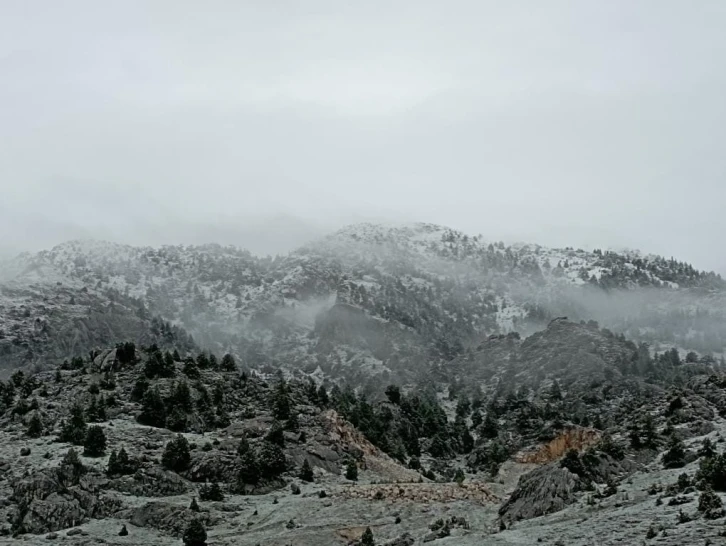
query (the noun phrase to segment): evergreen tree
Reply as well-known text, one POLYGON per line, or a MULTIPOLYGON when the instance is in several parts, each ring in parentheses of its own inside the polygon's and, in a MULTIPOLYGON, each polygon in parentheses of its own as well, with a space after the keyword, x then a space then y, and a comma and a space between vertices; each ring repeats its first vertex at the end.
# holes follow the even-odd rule
POLYGON ((710 458, 715 456, 716 452, 713 443, 710 438, 706 438, 702 443, 702 445, 697 454, 700 457, 710 458))
POLYGON ((480 432, 483 438, 490 439, 496 438, 498 435, 498 424, 489 410, 484 419, 480 432))
POLYGON ((188 468, 191 460, 188 441, 180 434, 166 444, 162 457, 162 465, 168 469, 177 472, 182 472, 188 468))
POLYGON ((400 388, 396 385, 390 385, 386 388, 385 393, 387 397, 391 403, 396 405, 400 404, 401 400, 401 393, 400 388))
POLYGON ((229 354, 225 354, 221 362, 221 367, 222 371, 231 372, 237 372, 237 366, 235 360, 233 356, 229 354))
POLYGON ((313 470, 308 460, 305 459, 301 468, 300 474, 299 475, 300 479, 306 482, 314 482, 314 475, 313 470))
POLYGON ((32 414, 32 415, 28 424, 27 435, 31 438, 38 438, 42 436, 43 430, 43 424, 41 419, 37 411, 32 414))
POLYGON ((166 407, 158 389, 154 388, 148 390, 143 397, 142 407, 142 411, 137 420, 142 424, 158 428, 163 428, 166 423, 166 407))
POLYGON ((327 391, 323 385, 321 385, 318 390, 317 396, 320 407, 325 408, 329 406, 330 400, 327 391))
POLYGON ((281 447, 285 446, 284 432, 282 426, 278 421, 274 421, 272 425, 270 430, 266 436, 266 440, 281 447))
POLYGON ((131 394, 131 400, 137 402, 141 402, 143 399, 149 388, 149 382, 143 375, 136 380, 133 388, 131 394))
POLYGON ((184 546, 206 546, 207 534, 204 525, 200 519, 195 518, 188 525, 183 534, 183 540, 184 546))
POLYGON ((61 483, 66 486, 70 486, 78 484, 80 478, 86 471, 86 469, 81 462, 76 450, 71 447, 65 455, 58 468, 58 477, 61 483))
POLYGON ((209 359, 205 353, 200 353, 197 357, 197 366, 201 369, 205 369, 209 368, 209 359))
POLYGON ((103 397, 92 396, 89 405, 86 410, 85 414, 88 422, 95 423, 105 421, 106 417, 105 406, 103 397))
POLYGON ((281 377, 276 386, 273 396, 273 413, 276 419, 281 420, 285 420, 289 417, 291 409, 291 403, 287 385, 284 379, 281 377))
POLYGON ((255 450, 249 447, 240 454, 238 477, 238 484, 243 485, 243 484, 256 485, 260 479, 260 466, 258 462, 255 450))
POLYGON ((668 451, 664 454, 662 459, 665 468, 680 468, 686 465, 685 454, 685 444, 675 435, 670 438, 668 451))
POLYGON ((261 477, 265 479, 272 479, 276 478, 286 470, 287 466, 287 462, 284 453, 279 445, 267 441, 263 441, 260 450, 258 459, 261 477))
POLYGON ((357 464, 354 460, 350 460, 347 465, 345 475, 346 479, 353 481, 358 481, 358 468, 357 464))
POLYGON ((69 420, 62 424, 59 440, 63 442, 67 442, 76 445, 83 445, 86 435, 87 427, 82 406, 77 403, 71 407, 69 420))
POLYGON ((472 423, 472 427, 475 429, 479 427, 483 422, 483 418, 481 412, 479 408, 478 408, 473 411, 471 415, 472 423))
POLYGON ((218 370, 219 368, 218 360, 214 354, 210 353, 209 358, 209 365, 210 369, 214 370, 218 370))
POLYGON ((563 399, 559 383, 557 380, 554 380, 552 384, 550 389, 549 398, 554 401, 559 401, 563 399))
POLYGON ((215 482, 210 485, 204 484, 200 489, 199 493, 201 501, 207 501, 220 502, 224 500, 224 496, 219 485, 215 482))
POLYGON ((105 453, 106 445, 106 437, 102 427, 95 425, 88 428, 84 444, 84 455, 90 457, 97 457, 101 456, 105 453))
POLYGON ((193 359, 189 358, 185 360, 183 367, 183 372, 188 378, 193 379, 199 379, 201 375, 197 363, 193 359))
POLYGON ((189 509, 193 512, 198 513, 200 512, 200 508, 195 497, 194 496, 190 504, 189 509))
POLYGON ((286 429, 293 432, 297 432, 300 426, 299 421, 298 412, 292 411, 289 416, 286 422, 286 429))
POLYGON ((367 527, 363 534, 361 538, 361 543, 360 541, 361 546, 375 546, 375 543, 372 531, 371 531, 370 527, 367 527))

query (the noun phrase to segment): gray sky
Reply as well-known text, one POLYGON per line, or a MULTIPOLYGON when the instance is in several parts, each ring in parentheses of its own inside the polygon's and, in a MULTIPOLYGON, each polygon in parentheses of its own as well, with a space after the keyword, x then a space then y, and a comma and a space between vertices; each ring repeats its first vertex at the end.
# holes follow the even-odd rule
POLYGON ((221 241, 274 253, 349 222, 382 219, 441 223, 494 240, 523 240, 552 245, 635 247, 693 261, 698 266, 726 271, 723 237, 726 231, 726 1, 673 1, 365 1, 153 1, 2 0, 0 10, 0 249, 41 248, 69 238, 90 236, 139 243, 221 241))

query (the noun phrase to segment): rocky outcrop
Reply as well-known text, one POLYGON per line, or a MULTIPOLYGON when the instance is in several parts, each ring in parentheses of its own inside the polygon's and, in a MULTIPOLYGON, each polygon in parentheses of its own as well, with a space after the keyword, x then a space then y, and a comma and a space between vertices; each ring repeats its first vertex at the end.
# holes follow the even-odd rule
POLYGON ((499 512, 501 519, 506 522, 528 519, 559 511, 575 501, 575 494, 584 485, 581 478, 556 464, 551 464, 534 470, 526 474, 520 478, 516 488, 499 512))
POLYGON ((91 518, 105 517, 121 509, 121 501, 102 492, 99 487, 103 480, 101 476, 87 475, 80 478, 68 480, 63 467, 38 472, 15 483, 12 498, 17 504, 15 512, 13 526, 16 532, 38 534, 56 531, 77 525, 91 518))
POLYGON ((190 487, 185 480, 176 474, 159 468, 152 467, 138 470, 134 475, 118 478, 110 481, 108 487, 118 491, 137 496, 148 497, 163 497, 180 495, 190 490, 190 487))
POLYGON ((135 509, 132 513, 130 519, 131 524, 137 527, 148 527, 163 531, 177 537, 182 536, 185 528, 192 519, 200 519, 207 526, 213 525, 218 519, 214 517, 208 512, 195 512, 186 507, 160 502, 151 502, 135 509))
POLYGON ((235 482, 238 474, 238 467, 236 453, 229 453, 216 450, 215 451, 198 453, 194 454, 189 468, 183 475, 192 482, 235 482))

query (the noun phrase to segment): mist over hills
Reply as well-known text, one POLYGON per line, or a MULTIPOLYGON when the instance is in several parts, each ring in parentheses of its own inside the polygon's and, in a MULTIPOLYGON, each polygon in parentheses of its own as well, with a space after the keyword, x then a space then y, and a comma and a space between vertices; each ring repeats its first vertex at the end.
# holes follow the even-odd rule
POLYGON ((566 316, 573 320, 593 320, 632 339, 650 343, 655 351, 673 347, 721 356, 726 341, 726 284, 718 274, 700 271, 689 264, 637 252, 587 251, 573 248, 555 249, 523 244, 508 246, 432 224, 387 225, 355 224, 303 246, 285 256, 259 257, 236 247, 218 245, 139 247, 96 241, 72 241, 43 252, 22 254, 2 266, 0 355, 5 365, 40 363, 45 357, 62 358, 94 349, 96 344, 134 339, 141 342, 162 336, 156 324, 190 334, 197 346, 217 352, 230 352, 251 368, 269 366, 339 375, 415 374, 418 368, 449 361, 491 335, 518 331, 524 336, 541 329, 555 317, 566 316), (82 325, 91 317, 103 316, 103 336, 82 325))

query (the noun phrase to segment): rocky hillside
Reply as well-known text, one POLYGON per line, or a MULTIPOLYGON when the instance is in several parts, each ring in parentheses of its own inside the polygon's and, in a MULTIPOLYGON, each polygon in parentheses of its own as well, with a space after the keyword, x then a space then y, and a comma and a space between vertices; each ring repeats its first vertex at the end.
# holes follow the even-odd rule
POLYGON ((428 376, 367 394, 365 386, 250 372, 232 357, 184 347, 140 346, 127 342, 63 362, 59 367, 33 374, 17 372, 0 386, 0 520, 7 522, 0 531, 12 543, 38 544, 60 539, 69 544, 339 544, 407 546, 432 542, 443 544, 591 544, 595 537, 603 544, 654 542, 666 544, 718 543, 726 534, 723 501, 726 491, 726 375, 717 363, 704 356, 682 360, 676 350, 654 356, 644 347, 590 323, 577 324, 560 318, 526 340, 515 334, 492 336, 428 376))
POLYGON ((236 248, 218 246, 145 248, 93 242, 71 242, 38 254, 21 256, 2 267, 0 329, 3 364, 38 363, 129 339, 148 344, 151 334, 153 316, 176 336, 218 352, 231 352, 248 367, 270 371, 280 367, 364 382, 374 376, 378 385, 391 379, 408 382, 424 368, 458 358, 488 336, 516 331, 527 334, 543 329, 552 318, 564 315, 576 320, 594 320, 633 339, 720 355, 726 342, 725 285, 720 277, 674 260, 638 254, 546 248, 526 245, 507 246, 426 223, 393 228, 365 224, 350 227, 283 257, 259 258, 236 248), (101 316, 103 335, 97 336, 82 325, 101 316), (43 328, 53 328, 54 334, 44 335, 43 328))

